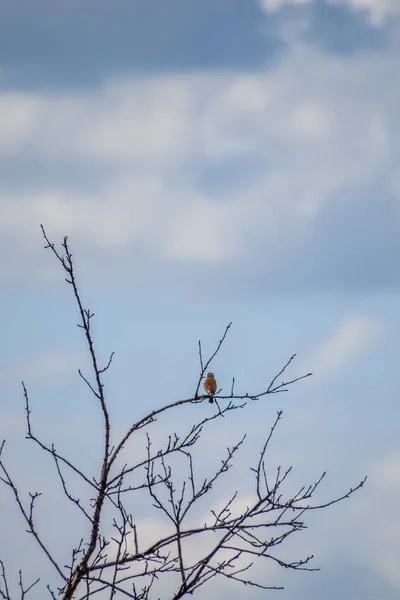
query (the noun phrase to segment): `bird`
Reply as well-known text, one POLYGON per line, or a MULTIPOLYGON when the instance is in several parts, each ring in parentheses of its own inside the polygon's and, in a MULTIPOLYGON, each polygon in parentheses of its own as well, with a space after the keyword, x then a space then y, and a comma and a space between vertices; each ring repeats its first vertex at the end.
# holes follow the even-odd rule
POLYGON ((215 393, 217 390, 217 383, 215 379, 214 375, 212 372, 208 372, 205 380, 203 385, 206 392, 210 397, 209 400, 210 403, 213 403, 213 399, 212 397, 215 393))

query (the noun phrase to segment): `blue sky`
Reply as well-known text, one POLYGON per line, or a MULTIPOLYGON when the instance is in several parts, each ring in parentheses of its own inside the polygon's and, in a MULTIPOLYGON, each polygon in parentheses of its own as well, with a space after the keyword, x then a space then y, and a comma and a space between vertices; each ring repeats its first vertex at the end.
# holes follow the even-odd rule
MULTIPOLYGON (((7 458, 23 478, 22 488, 43 487, 51 504, 51 466, 25 442, 21 378, 28 384, 38 426, 46 437, 95 469, 99 436, 86 439, 87 423, 101 427, 93 402, 77 377, 77 368, 88 366, 84 343, 76 327, 77 311, 57 263, 44 251, 38 223, 43 223, 54 242, 69 235, 85 304, 96 312, 95 335, 100 357, 117 352, 107 382, 116 435, 137 418, 160 404, 190 395, 197 375, 197 339, 210 351, 228 322, 233 321, 232 331, 213 367, 221 386, 228 389, 233 375, 240 389, 251 392, 266 385, 293 352, 298 354, 292 374, 314 371, 314 377, 296 386, 288 393, 248 408, 223 433, 214 429, 207 439, 206 462, 246 431, 249 438, 237 467, 243 469, 255 459, 261 439, 281 407, 285 413, 270 456, 271 465, 294 464, 296 482, 314 481, 325 468, 329 472, 322 497, 343 493, 368 473, 368 484, 357 496, 310 520, 310 529, 287 546, 287 552, 314 553, 322 572, 311 574, 270 572, 272 579, 286 588, 270 596, 305 599, 395 600, 399 595, 398 554, 400 531, 393 517, 400 488, 398 376, 400 215, 400 83, 400 3, 396 0, 186 0, 85 1, 16 0, 0 4, 0 254, 2 414, 0 436, 8 439, 7 458)), ((7 507, 11 515, 0 534, 9 545, 9 568, 16 573, 24 561, 43 570, 40 555, 30 544, 7 495, 0 494, 1 515, 7 507)), ((160 424, 160 431, 182 427, 191 419, 185 412, 160 424)), ((219 586, 203 593, 220 599, 229 589, 219 586)), ((69 539, 70 520, 61 531, 69 539)))

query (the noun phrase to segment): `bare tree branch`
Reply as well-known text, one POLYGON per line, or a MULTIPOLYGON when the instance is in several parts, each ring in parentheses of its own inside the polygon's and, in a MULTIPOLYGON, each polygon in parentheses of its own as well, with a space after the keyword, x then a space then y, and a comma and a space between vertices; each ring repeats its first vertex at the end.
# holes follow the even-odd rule
MULTIPOLYGON (((112 600, 117 596, 143 600, 157 597, 157 587, 168 577, 176 586, 168 598, 176 600, 192 593, 218 577, 247 586, 265 590, 281 588, 256 579, 253 575, 255 562, 272 562, 285 569, 313 571, 311 555, 289 562, 276 553, 291 535, 306 528, 305 519, 309 511, 325 509, 349 497, 364 485, 366 478, 341 496, 320 504, 313 503, 314 494, 324 480, 325 472, 314 483, 302 486, 295 494, 285 495, 283 489, 292 472, 292 466, 269 473, 266 466, 266 457, 271 439, 282 416, 281 409, 271 426, 252 471, 254 487, 246 497, 248 505, 239 511, 241 497, 237 488, 225 491, 229 480, 224 477, 233 467, 239 451, 250 438, 244 433, 236 443, 226 448, 226 453, 206 476, 199 477, 195 448, 204 441, 204 432, 218 419, 228 419, 235 411, 251 407, 253 402, 270 395, 288 391, 290 386, 312 375, 308 373, 294 378, 286 374, 296 355, 291 357, 271 380, 266 388, 258 392, 237 393, 233 376, 229 395, 222 395, 220 390, 212 397, 215 401, 209 414, 188 426, 184 433, 170 432, 165 443, 155 446, 147 428, 161 419, 169 411, 210 400, 208 395, 199 393, 204 376, 225 342, 231 323, 227 327, 209 358, 204 357, 201 340, 198 344, 200 371, 193 397, 162 405, 130 424, 114 447, 111 443, 111 424, 103 377, 112 365, 113 351, 104 367, 100 367, 92 332, 93 312, 83 306, 67 237, 64 237, 59 251, 41 226, 45 242, 66 273, 66 281, 72 289, 80 319, 78 326, 83 332, 91 362, 91 375, 78 374, 95 398, 103 421, 102 432, 103 446, 98 475, 90 476, 57 450, 54 443, 49 444, 33 433, 30 404, 27 389, 22 382, 27 426, 27 438, 52 457, 66 499, 84 515, 86 527, 78 544, 68 553, 70 562, 62 569, 35 526, 35 503, 41 492, 30 493, 29 505, 25 504, 3 461, 4 441, 0 448, 0 479, 11 491, 28 528, 60 579, 61 585, 56 593, 47 583, 46 588, 52 600, 86 600, 99 594, 112 600), (135 499, 145 492, 160 521, 165 520, 169 533, 143 543, 139 505, 135 499), (222 484, 223 479, 226 483, 223 493, 226 498, 221 508, 214 508, 210 497, 204 524, 190 520, 210 492, 222 484), (141 429, 146 429, 145 457, 127 456, 125 444, 141 429), (86 485, 79 497, 70 484, 71 473, 77 475, 86 485), (124 451, 123 468, 119 463, 124 451)), ((0 560, 0 599, 12 600, 4 564, 0 560)), ((18 587, 21 600, 39 583, 39 579, 25 587, 20 571, 18 587)))

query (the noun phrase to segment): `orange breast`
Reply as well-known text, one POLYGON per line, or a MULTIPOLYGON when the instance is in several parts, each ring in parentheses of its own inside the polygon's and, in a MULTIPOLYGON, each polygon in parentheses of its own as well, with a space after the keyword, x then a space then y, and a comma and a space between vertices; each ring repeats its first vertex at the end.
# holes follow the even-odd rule
POLYGON ((217 386, 216 380, 213 378, 206 378, 205 382, 204 383, 204 388, 208 394, 213 394, 216 392, 217 386))

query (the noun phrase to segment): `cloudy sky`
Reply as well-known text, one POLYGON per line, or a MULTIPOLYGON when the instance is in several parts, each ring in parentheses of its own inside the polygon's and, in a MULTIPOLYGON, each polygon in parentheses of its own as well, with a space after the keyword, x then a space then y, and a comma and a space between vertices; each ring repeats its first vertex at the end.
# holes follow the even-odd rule
MULTIPOLYGON (((280 395, 231 416, 230 427, 208 433, 206 463, 247 431, 248 437, 237 468, 246 470, 257 458, 261 442, 280 408, 284 417, 269 456, 271 465, 294 466, 296 481, 307 483, 328 472, 320 499, 342 494, 368 474, 368 484, 357 495, 310 520, 308 531, 286 545, 287 556, 313 553, 320 573, 271 573, 270 585, 286 585, 283 592, 270 592, 271 598, 393 600, 399 596, 400 531, 396 511, 400 489, 399 382, 398 358, 400 275, 400 0, 368 0, 12 0, 0 2, 0 157, 1 405, 0 438, 7 437, 6 458, 24 492, 44 490, 43 507, 51 498, 52 467, 25 440, 21 379, 28 385, 38 430, 73 456, 84 457, 95 469, 101 424, 93 401, 77 377, 77 367, 90 368, 71 292, 58 265, 44 246, 39 223, 56 243, 68 234, 85 304, 96 313, 95 338, 101 359, 115 351, 115 361, 107 379, 110 408, 116 433, 161 404, 191 395, 198 371, 197 339, 209 353, 230 320, 234 322, 225 346, 213 365, 219 384, 229 391, 232 375, 241 391, 251 393, 264 387, 292 354, 297 353, 291 375, 312 371, 314 376, 280 395), (92 423, 93 437, 87 439, 88 422, 92 423)), ((38 551, 27 537, 6 489, 0 492, 0 517, 10 515, 0 529, 0 548, 8 544, 8 567, 14 580, 25 560, 27 574, 42 569, 38 551)), ((188 417, 183 412, 159 425, 164 432, 184 425, 188 417)), ((57 545, 61 534, 55 538, 43 511, 42 522, 51 543, 57 545)), ((208 597, 221 598, 226 591, 221 584, 205 591, 208 597)), ((249 598, 265 598, 265 594, 245 589, 249 598)), ((229 590, 230 597, 242 598, 242 589, 229 590)), ((201 419, 210 407, 200 406, 201 419)))

